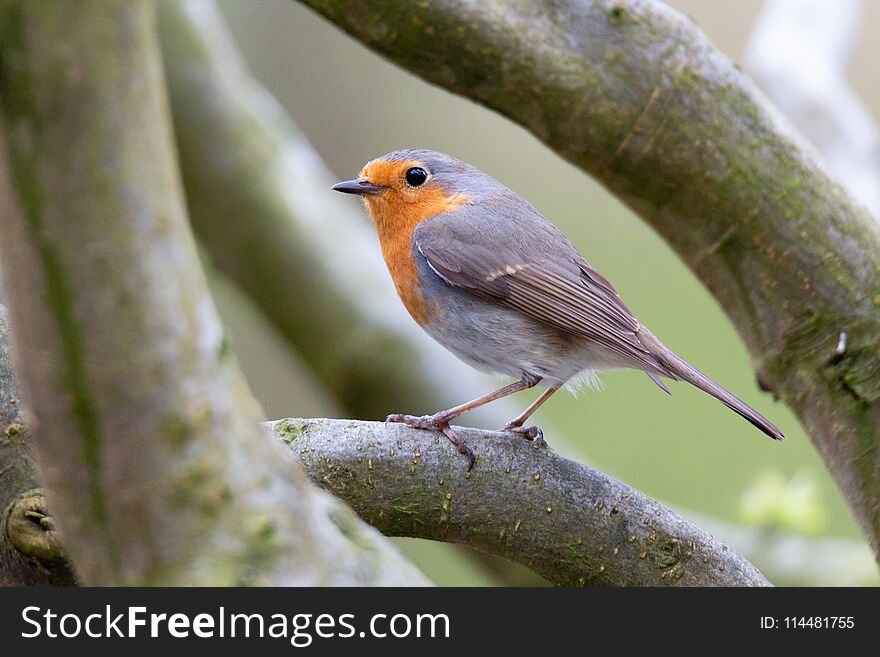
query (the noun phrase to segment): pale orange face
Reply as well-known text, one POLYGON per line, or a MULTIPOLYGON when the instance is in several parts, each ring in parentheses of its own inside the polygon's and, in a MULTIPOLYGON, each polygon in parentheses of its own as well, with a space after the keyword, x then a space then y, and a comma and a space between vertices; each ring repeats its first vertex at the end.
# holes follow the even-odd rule
POLYGON ((377 193, 363 195, 363 199, 371 217, 381 233, 383 228, 398 230, 408 228, 409 234, 416 223, 435 215, 454 210, 469 202, 470 196, 446 189, 435 181, 425 163, 414 160, 392 161, 378 159, 367 163, 360 172, 359 179, 383 188, 377 193))
POLYGON ((373 184, 387 187, 391 190, 405 193, 418 191, 419 187, 415 187, 407 183, 406 174, 410 169, 419 168, 429 174, 426 180, 430 180, 429 170, 424 162, 413 160, 407 160, 389 161, 381 159, 376 159, 365 164, 358 176, 373 184))
POLYGON ((442 206, 458 195, 452 190, 445 190, 433 180, 429 170, 425 163, 416 160, 388 161, 379 159, 366 163, 358 177, 374 185, 384 188, 377 194, 363 196, 368 205, 395 206, 408 206, 407 213, 415 210, 411 206, 423 206, 425 212, 415 211, 420 215, 431 211, 428 216, 442 210, 442 206))

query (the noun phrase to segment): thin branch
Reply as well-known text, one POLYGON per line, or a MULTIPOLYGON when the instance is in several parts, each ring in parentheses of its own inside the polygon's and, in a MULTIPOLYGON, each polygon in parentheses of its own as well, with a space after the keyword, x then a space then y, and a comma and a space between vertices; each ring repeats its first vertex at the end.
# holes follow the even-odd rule
POLYGON ((256 427, 261 414, 243 379, 208 292, 187 221, 177 172, 151 1, 68 0, 36 4, 25 0, 4 3, 0 32, 0 92, 4 139, 0 146, 0 242, 15 361, 25 403, 35 418, 35 459, 76 571, 86 584, 420 584, 426 581, 384 538, 331 496, 311 486, 300 468, 292 467, 256 427))
POLYGON ((472 472, 467 472, 464 462, 442 435, 399 425, 341 420, 291 420, 266 423, 302 462, 312 480, 349 503, 356 512, 387 535, 418 537, 464 544, 521 563, 559 585, 651 586, 656 585, 695 586, 769 586, 769 582, 747 561, 679 515, 615 479, 510 434, 461 428, 461 434, 480 454, 472 472))
POLYGON ((749 348, 761 385, 783 399, 797 413, 842 491, 876 554, 880 548, 880 284, 880 225, 830 177, 813 152, 730 59, 719 53, 691 21, 654 0, 626 2, 596 0, 525 3, 508 0, 437 0, 427 3, 401 3, 390 0, 301 0, 365 44, 423 78, 482 103, 520 123, 557 152, 600 180, 655 228, 686 261, 723 306, 749 348), (424 34, 430 26, 431 57, 425 57, 424 34), (845 349, 837 349, 845 332, 845 349))

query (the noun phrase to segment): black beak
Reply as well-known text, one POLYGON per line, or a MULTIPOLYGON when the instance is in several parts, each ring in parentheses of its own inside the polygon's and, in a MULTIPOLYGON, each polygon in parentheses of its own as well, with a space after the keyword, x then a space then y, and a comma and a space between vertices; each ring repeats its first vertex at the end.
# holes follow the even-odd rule
POLYGON ((351 180, 340 182, 332 186, 331 190, 349 194, 366 195, 371 195, 376 194, 386 189, 381 186, 374 185, 363 179, 359 178, 351 180))

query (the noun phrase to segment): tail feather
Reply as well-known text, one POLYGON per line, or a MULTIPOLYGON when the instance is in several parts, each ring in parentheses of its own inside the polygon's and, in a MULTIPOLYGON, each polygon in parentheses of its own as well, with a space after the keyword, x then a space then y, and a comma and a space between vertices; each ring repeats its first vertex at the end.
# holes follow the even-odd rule
POLYGON ((665 371, 664 375, 675 380, 684 380, 710 395, 741 416, 770 437, 776 440, 783 440, 784 436, 781 430, 754 409, 730 392, 705 375, 669 349, 654 336, 643 329, 639 334, 639 339, 651 352, 665 371))
POLYGON ((646 372, 647 376, 659 387, 667 394, 671 396, 672 394, 669 389, 662 380, 659 375, 651 372, 646 372))

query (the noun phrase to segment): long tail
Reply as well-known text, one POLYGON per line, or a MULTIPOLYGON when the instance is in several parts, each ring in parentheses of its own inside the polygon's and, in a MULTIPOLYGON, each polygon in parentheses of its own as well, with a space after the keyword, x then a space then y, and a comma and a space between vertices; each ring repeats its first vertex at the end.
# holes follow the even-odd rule
POLYGON ((783 440, 784 434, 773 424, 763 416, 744 402, 691 365, 664 345, 649 331, 642 329, 638 335, 639 339, 652 353, 666 372, 662 373, 672 379, 686 381, 715 398, 750 422, 756 427, 775 440, 783 440))

